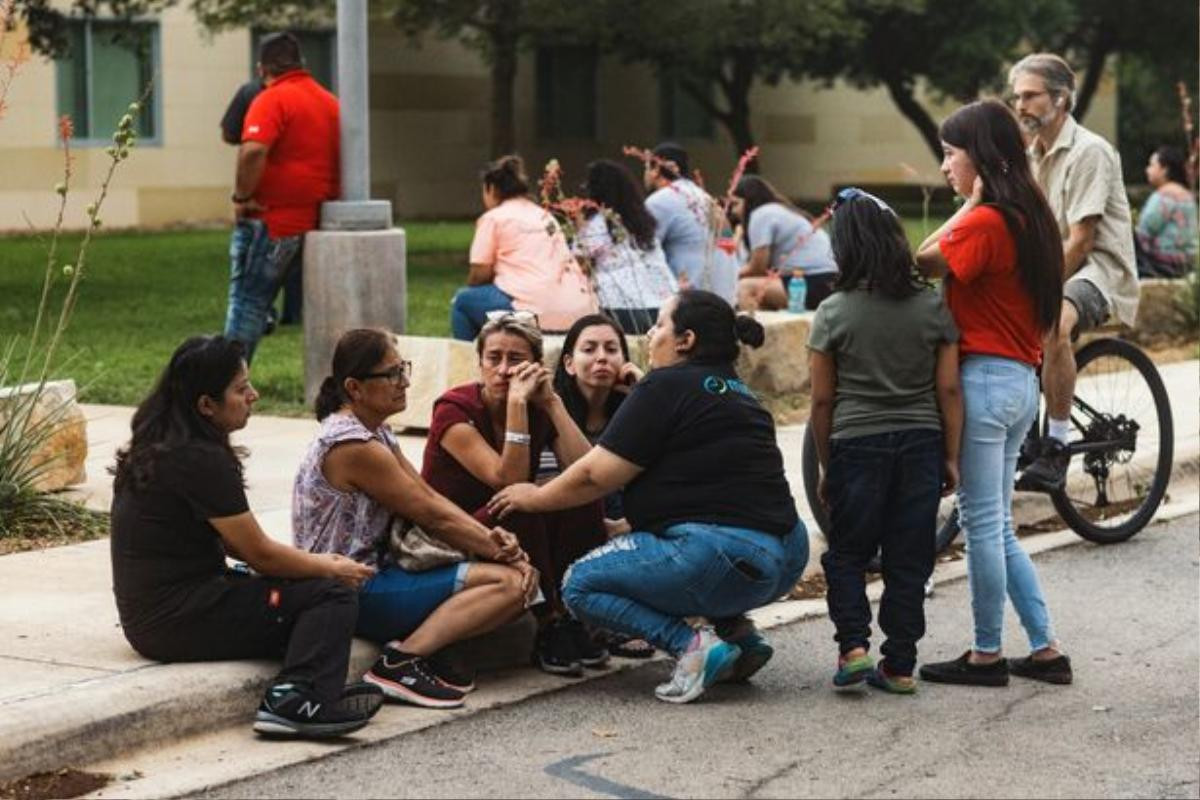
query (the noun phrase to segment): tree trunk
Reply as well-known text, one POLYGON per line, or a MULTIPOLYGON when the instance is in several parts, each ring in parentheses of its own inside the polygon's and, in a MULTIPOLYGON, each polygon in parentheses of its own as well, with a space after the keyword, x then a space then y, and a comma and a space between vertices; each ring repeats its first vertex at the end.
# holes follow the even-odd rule
POLYGON ((1088 56, 1084 79, 1077 92, 1075 104, 1072 110, 1072 114, 1077 121, 1082 121, 1089 109, 1096 90, 1102 77, 1107 58, 1113 49, 1115 38, 1107 27, 1101 27, 1087 49, 1088 56))
POLYGON ((942 157, 941 143, 938 133, 938 127, 931 116, 915 98, 912 85, 898 78, 890 78, 884 81, 893 101, 902 114, 912 122, 919 132, 936 162, 940 162, 942 157))
POLYGON ((517 66, 517 54, 515 42, 503 43, 495 42, 491 67, 492 94, 490 148, 491 156, 495 158, 514 152, 515 148, 514 104, 514 85, 517 66))
MULTIPOLYGON (((754 73, 753 55, 746 59, 735 59, 732 77, 721 72, 708 81, 698 81, 688 78, 680 78, 680 85, 707 113, 725 127, 732 139, 738 157, 755 144, 750 118, 749 92, 753 81, 754 73), (722 110, 714 103, 708 90, 715 82, 725 99, 728 110, 722 110)), ((756 171, 756 164, 752 163, 747 169, 751 172, 756 171)))

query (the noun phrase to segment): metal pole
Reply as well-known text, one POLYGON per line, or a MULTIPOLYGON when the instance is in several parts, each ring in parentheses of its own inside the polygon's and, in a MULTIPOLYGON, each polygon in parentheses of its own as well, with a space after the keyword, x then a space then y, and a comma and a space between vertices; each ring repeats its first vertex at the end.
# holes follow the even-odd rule
POLYGON ((367 9, 365 0, 337 0, 337 46, 338 90, 340 102, 341 160, 342 201, 352 202, 369 200, 370 184, 368 105, 367 9))

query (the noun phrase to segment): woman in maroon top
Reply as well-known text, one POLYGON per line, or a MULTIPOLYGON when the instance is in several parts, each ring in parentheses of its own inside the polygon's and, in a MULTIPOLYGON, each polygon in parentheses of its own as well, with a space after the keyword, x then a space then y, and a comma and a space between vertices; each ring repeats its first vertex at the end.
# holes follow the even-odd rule
MULTIPOLYGON (((432 487, 490 527, 498 524, 485 506, 497 489, 534 479, 541 451, 549 446, 565 469, 591 448, 553 389, 549 372, 542 365, 543 345, 534 314, 519 311, 500 313, 484 325, 476 342, 482 380, 450 389, 435 402, 421 475, 432 487)), ((608 660, 607 650, 595 644, 583 626, 566 615, 560 599, 563 575, 575 560, 605 542, 602 505, 598 502, 560 512, 516 515, 506 518, 504 526, 515 533, 534 566, 539 570, 544 601, 532 607, 540 627, 532 660, 547 673, 579 675, 584 666, 601 666, 608 660)))
POLYGON ((1037 414, 1039 398, 1037 374, 1043 337, 1057 326, 1062 297, 1063 251, 1059 231, 1047 202, 1031 174, 1018 124, 1010 111, 998 101, 981 101, 964 106, 943 122, 940 131, 944 155, 941 171, 966 203, 919 247, 917 265, 928 274, 944 276, 946 302, 961 333, 961 383, 965 415, 960 457, 959 505, 967 542, 967 558, 975 629, 973 647, 956 660, 922 666, 920 676, 927 681, 996 686, 1007 685, 1010 674, 1055 683, 1072 682, 1070 659, 1060 651, 1033 564, 1014 535, 1011 505, 1018 451, 1037 414), (1031 645, 1030 657, 1008 660, 1000 656, 1006 595, 1012 600, 1031 645))

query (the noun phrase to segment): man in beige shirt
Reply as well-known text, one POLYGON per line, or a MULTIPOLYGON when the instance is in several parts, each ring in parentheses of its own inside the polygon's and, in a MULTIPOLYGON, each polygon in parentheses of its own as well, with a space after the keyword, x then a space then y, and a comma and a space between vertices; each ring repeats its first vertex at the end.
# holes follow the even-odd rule
POLYGON ((1017 484, 1018 488, 1048 491, 1063 487, 1070 457, 1066 445, 1070 427, 1069 415, 1077 376, 1072 341, 1080 331, 1100 326, 1111 315, 1129 327, 1135 324, 1139 296, 1130 209, 1123 181, 1119 153, 1101 137, 1079 125, 1071 115, 1075 97, 1075 74, 1060 56, 1042 53, 1027 56, 1012 67, 1009 75, 1012 105, 1025 132, 1033 137, 1028 152, 1033 173, 1045 193, 1064 239, 1064 297, 1059 327, 1045 337, 1042 382, 1048 409, 1048 436, 1041 442, 1038 459, 1025 470, 1017 484))

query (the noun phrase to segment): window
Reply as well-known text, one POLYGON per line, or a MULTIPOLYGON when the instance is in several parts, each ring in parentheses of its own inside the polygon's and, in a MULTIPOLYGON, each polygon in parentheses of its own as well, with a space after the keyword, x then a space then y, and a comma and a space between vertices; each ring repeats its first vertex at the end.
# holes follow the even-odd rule
MULTIPOLYGON (((332 30, 291 30, 290 32, 298 41, 306 68, 315 79, 331 92, 336 91, 336 32, 332 30)), ((257 62, 259 44, 262 38, 275 31, 263 29, 256 29, 252 32, 251 43, 251 77, 255 75, 255 66, 257 62)))
MULTIPOLYGON (((714 134, 713 119, 693 96, 684 90, 677 78, 667 75, 660 77, 659 85, 660 105, 660 126, 662 137, 666 139, 712 139, 714 134)), ((708 88, 711 99, 711 84, 708 88)))
POLYGON ((536 60, 537 134, 542 139, 594 139, 596 135, 596 52, 588 48, 556 47, 538 49, 536 60))
POLYGON ((140 138, 154 140, 158 135, 157 111, 159 92, 156 79, 156 66, 158 62, 158 24, 145 22, 123 23, 100 20, 71 20, 67 32, 68 48, 57 61, 57 114, 72 117, 77 142, 83 144, 107 144, 120 119, 127 111, 129 104, 140 99, 148 87, 152 89, 142 101, 142 111, 137 118, 137 131, 140 138))

